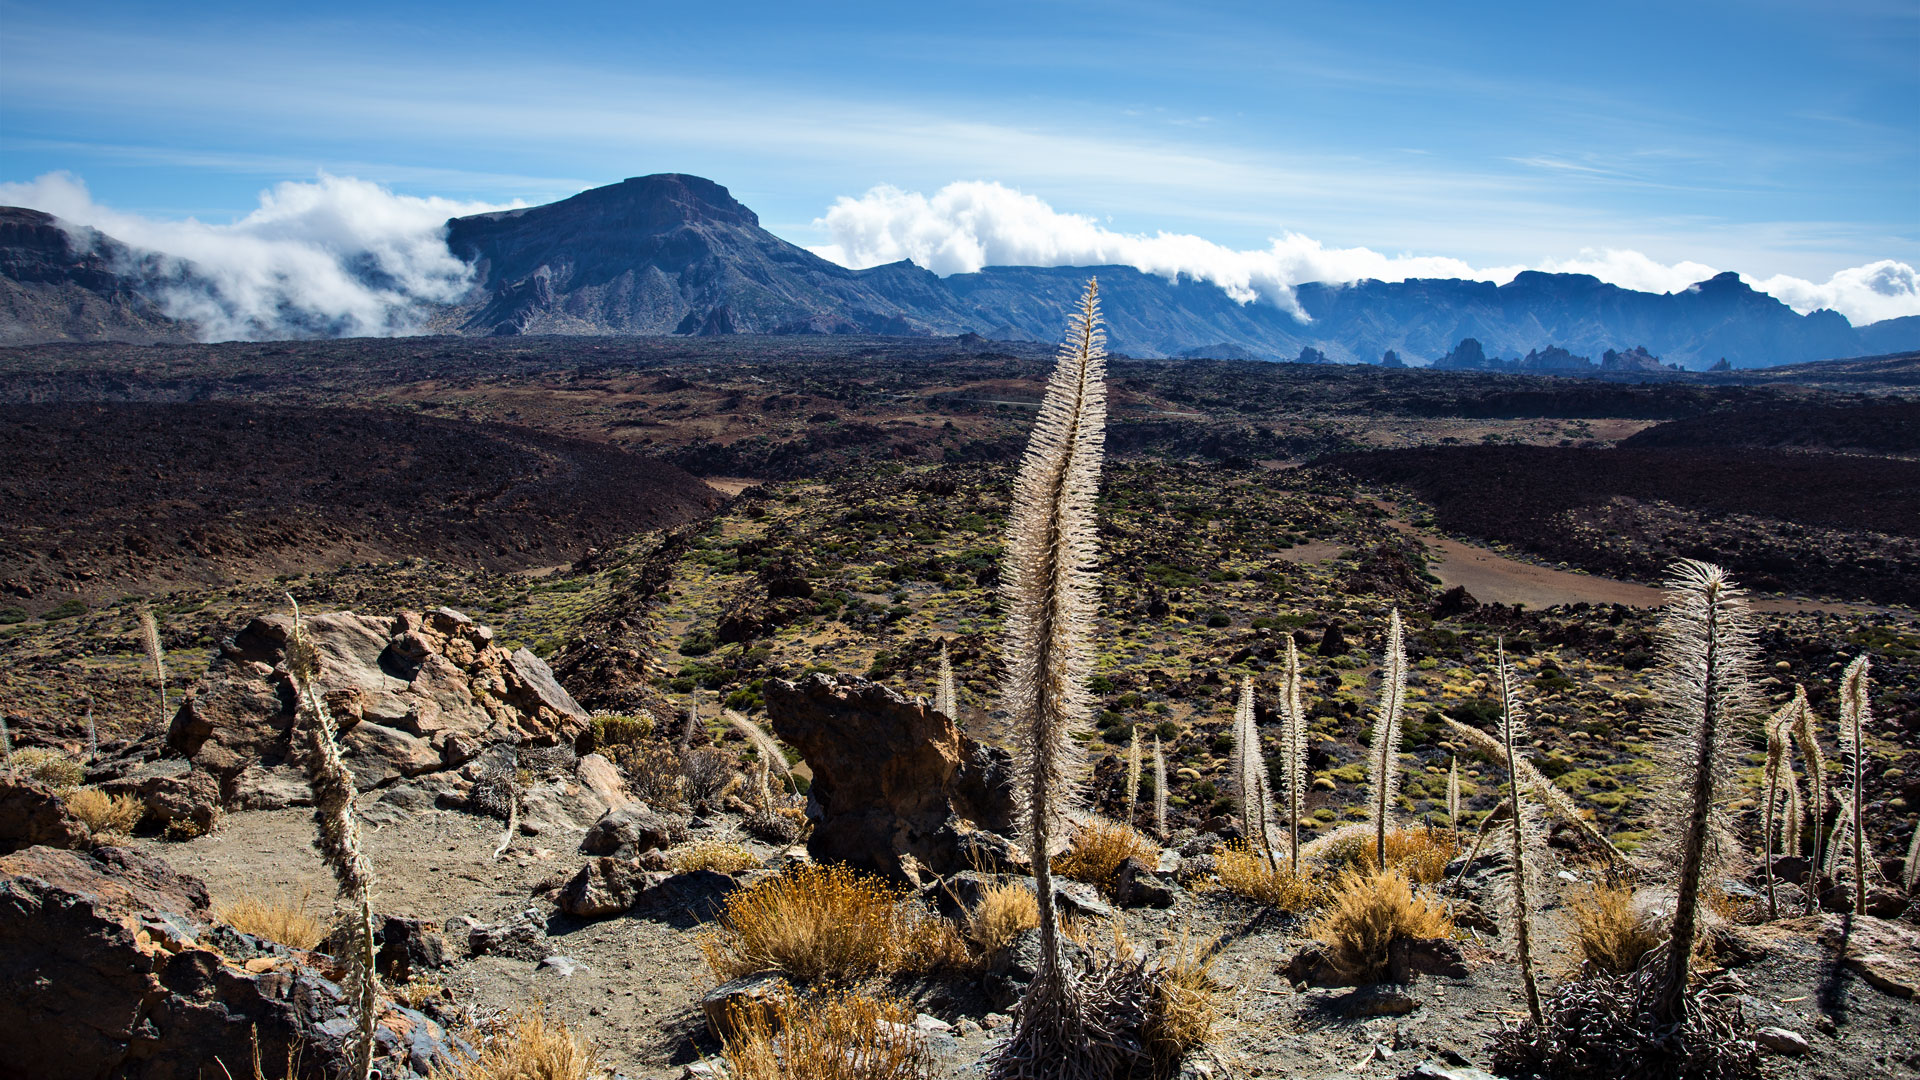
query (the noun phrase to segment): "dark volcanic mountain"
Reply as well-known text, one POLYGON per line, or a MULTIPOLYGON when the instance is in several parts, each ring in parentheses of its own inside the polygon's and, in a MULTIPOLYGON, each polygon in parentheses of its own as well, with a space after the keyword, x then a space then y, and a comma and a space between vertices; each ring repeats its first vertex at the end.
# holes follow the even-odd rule
POLYGON ((1187 278, 1169 280, 1127 267, 997 267, 941 278, 907 261, 852 272, 762 230, 755 214, 710 180, 669 173, 631 179, 545 206, 451 220, 448 244, 479 271, 473 298, 440 324, 463 333, 706 334, 820 332, 979 334, 992 338, 1049 341, 1057 336, 1088 275, 1100 277, 1113 348, 1137 355, 1214 355, 1291 360, 1310 348, 1331 361, 1378 363, 1386 350, 1431 362, 1464 338, 1476 337, 1491 356, 1517 356, 1552 345, 1591 357, 1639 346, 1666 360, 1701 369, 1723 357, 1744 368, 1920 347, 1920 325, 1872 334, 1873 349, 1842 315, 1826 310, 1802 316, 1728 272, 1676 294, 1643 294, 1578 274, 1522 273, 1506 285, 1453 279, 1301 285, 1295 293, 1310 322, 1268 303, 1240 304, 1214 285, 1187 278))
MULTIPOLYGON (((1172 281, 1127 267, 997 267, 941 278, 907 261, 856 271, 831 263, 762 229, 755 214, 712 181, 678 173, 634 178, 542 206, 449 220, 448 247, 475 269, 475 283, 464 301, 430 314, 430 328, 454 334, 677 335, 833 333, 960 335, 1047 342, 1056 339, 1089 274, 1100 277, 1112 348, 1135 355, 1378 363, 1389 349, 1414 366, 1432 362, 1472 337, 1491 359, 1551 353, 1550 345, 1584 358, 1643 347, 1655 358, 1702 370, 1725 357, 1734 367, 1751 368, 1920 348, 1920 316, 1857 329, 1832 310, 1802 316, 1729 272, 1674 294, 1636 293, 1585 275, 1526 272, 1504 285, 1455 279, 1302 284, 1294 291, 1305 320, 1269 302, 1240 304, 1211 284, 1184 277, 1172 281)), ((76 252, 53 220, 33 211, 1 211, 0 264, 0 341, 168 339, 183 336, 150 302, 157 290, 128 252, 101 236, 90 251, 76 252)))
POLYGON ((89 229, 67 226, 48 213, 24 208, 0 207, 0 344, 22 344, 69 340, 73 341, 188 342, 196 339, 192 327, 169 318, 152 300, 151 279, 156 268, 152 260, 142 260, 121 243, 89 229))
POLYGON ((866 286, 855 272, 826 261, 761 229, 757 216, 716 183, 697 177, 667 174, 630 179, 544 206, 453 219, 447 224, 450 250, 476 267, 474 298, 446 322, 467 333, 690 334, 830 332, 929 334, 937 328, 866 286))

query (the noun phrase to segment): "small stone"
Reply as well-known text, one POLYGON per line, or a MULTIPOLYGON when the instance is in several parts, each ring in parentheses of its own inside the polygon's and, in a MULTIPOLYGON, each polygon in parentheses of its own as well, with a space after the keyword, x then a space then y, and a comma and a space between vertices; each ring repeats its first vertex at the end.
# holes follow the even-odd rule
POLYGON ((762 973, 728 981, 708 992, 702 999, 701 1005, 711 1033, 723 1042, 736 1034, 735 1021, 756 1012, 771 1017, 773 1001, 790 991, 786 980, 778 974, 762 973))
POLYGON ((952 1030, 954 1026, 929 1014, 923 1013, 917 1015, 913 1023, 914 1029, 924 1034, 946 1033, 952 1030))
POLYGON ((962 1037, 968 1037, 982 1033, 984 1029, 982 1025, 969 1018, 963 1018, 954 1025, 955 1032, 962 1037))
POLYGON ((1811 1047, 1803 1036, 1793 1031, 1778 1027, 1762 1027, 1756 1033, 1756 1041, 1762 1046, 1776 1053, 1789 1056, 1798 1056, 1810 1053, 1811 1047))
POLYGON ((1407 1080, 1499 1080, 1495 1076, 1479 1069, 1468 1066, 1450 1067, 1433 1062, 1423 1062, 1415 1068, 1407 1080))
POLYGON ((982 1028, 989 1031, 996 1029, 1010 1022, 1008 1015, 996 1012, 990 1012, 983 1017, 980 1023, 982 1028))
POLYGON ((718 1061, 709 1062, 703 1061, 689 1064, 684 1067, 679 1080, 727 1080, 729 1075, 724 1064, 718 1061))
POLYGON ((554 955, 543 958, 535 971, 549 970, 563 978, 569 977, 578 972, 587 970, 583 964, 563 955, 554 955))
POLYGON ((1343 1016, 1350 1019, 1373 1017, 1406 1015, 1421 1006, 1418 1000, 1390 986, 1378 984, 1359 988, 1333 1001, 1333 1006, 1343 1016))

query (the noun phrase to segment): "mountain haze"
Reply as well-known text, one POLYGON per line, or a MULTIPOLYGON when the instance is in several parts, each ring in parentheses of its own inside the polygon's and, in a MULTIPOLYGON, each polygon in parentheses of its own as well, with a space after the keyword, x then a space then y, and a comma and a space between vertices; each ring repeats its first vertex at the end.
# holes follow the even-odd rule
MULTIPOLYGON (((1726 272, 1673 294, 1638 293, 1586 275, 1523 272, 1505 285, 1449 278, 1302 284, 1293 290, 1305 320, 1269 302, 1240 303, 1212 284, 1185 277, 1171 280, 1124 266, 1068 267, 1001 266, 943 277, 905 261, 855 271, 821 258, 762 229, 757 215, 710 179, 659 173, 593 189, 548 205, 453 218, 445 224, 448 249, 473 269, 473 284, 453 305, 422 305, 425 329, 458 335, 978 334, 992 339, 1052 341, 1090 274, 1100 277, 1112 348, 1128 354, 1377 363, 1389 349, 1416 367, 1442 357, 1464 338, 1475 338, 1490 357, 1521 356, 1552 345, 1589 358, 1642 346, 1663 360, 1702 370, 1724 357, 1735 367, 1761 367, 1920 348, 1920 316, 1855 328, 1836 311, 1802 314, 1726 272)), ((112 271, 139 264, 133 254, 96 233, 94 253, 52 249, 63 228, 35 211, 3 211, 0 223, 0 340, 156 340, 189 336, 192 330, 159 314, 150 285, 112 271)))

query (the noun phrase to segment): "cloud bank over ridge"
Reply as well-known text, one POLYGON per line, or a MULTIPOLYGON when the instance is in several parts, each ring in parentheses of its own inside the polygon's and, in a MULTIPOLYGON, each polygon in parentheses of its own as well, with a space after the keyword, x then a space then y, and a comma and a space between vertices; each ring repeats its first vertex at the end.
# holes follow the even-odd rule
POLYGON ((73 224, 92 227, 140 251, 162 255, 162 275, 151 288, 166 314, 196 323, 207 340, 332 336, 390 336, 419 332, 430 305, 456 301, 471 283, 471 270, 446 249, 444 224, 449 217, 503 208, 492 204, 400 195, 371 182, 322 174, 315 181, 283 182, 260 194, 259 207, 232 224, 207 224, 197 220, 163 221, 113 210, 94 201, 82 180, 66 173, 51 173, 26 183, 0 183, 0 203, 40 209, 73 224))
MULTIPOLYGON (((388 336, 422 332, 434 307, 458 300, 472 283, 472 272, 445 247, 447 218, 518 206, 397 194, 374 182, 322 174, 315 180, 282 182, 260 194, 258 207, 231 224, 160 220, 100 205, 79 178, 57 171, 24 183, 0 183, 0 203, 40 209, 161 256, 161 275, 150 279, 154 298, 170 316, 194 322, 207 340, 343 336, 388 336)), ((1633 250, 1602 249, 1533 264, 1476 267, 1458 258, 1382 253, 1366 248, 1330 248, 1307 236, 1287 232, 1264 249, 1236 250, 1187 233, 1120 233, 1085 215, 1060 212, 1041 199, 995 182, 951 182, 930 196, 883 185, 838 201, 813 223, 831 239, 814 253, 855 269, 906 259, 944 276, 994 265, 1124 265, 1167 277, 1183 274, 1215 284, 1243 303, 1271 302, 1300 316, 1292 286, 1306 282, 1456 278, 1505 282, 1524 269, 1588 274, 1629 289, 1672 293, 1716 274, 1716 267, 1696 262, 1665 264, 1633 250)), ((1912 265, 1888 259, 1842 270, 1823 283, 1782 275, 1746 280, 1803 313, 1825 306, 1840 312, 1856 325, 1920 312, 1920 275, 1912 265)))
MULTIPOLYGON (((1236 250, 1192 235, 1161 232, 1150 235, 1115 232, 1089 216, 1059 212, 1042 200, 995 182, 965 181, 948 184, 930 196, 881 184, 858 198, 843 196, 814 224, 832 238, 813 252, 848 267, 861 268, 907 259, 942 276, 998 265, 1125 265, 1169 278, 1182 273, 1217 285, 1241 302, 1267 301, 1300 315, 1291 287, 1306 282, 1346 282, 1364 279, 1461 278, 1505 283, 1523 270, 1589 274, 1626 289, 1675 293, 1721 271, 1707 264, 1685 261, 1669 265, 1632 250, 1589 249, 1570 259, 1546 259, 1536 264, 1476 267, 1453 257, 1383 254, 1367 248, 1329 248, 1309 237, 1287 232, 1264 249, 1236 250)), ((1920 312, 1920 273, 1904 262, 1882 260, 1840 271, 1823 284, 1783 275, 1743 278, 1803 314, 1821 307, 1836 309, 1857 325, 1920 312)))

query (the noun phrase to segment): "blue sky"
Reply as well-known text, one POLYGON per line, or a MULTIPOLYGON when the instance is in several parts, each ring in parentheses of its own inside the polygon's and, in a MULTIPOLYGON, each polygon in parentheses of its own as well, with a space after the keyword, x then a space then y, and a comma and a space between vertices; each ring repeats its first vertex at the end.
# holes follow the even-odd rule
MULTIPOLYGON (((639 173, 683 170, 719 180, 785 238, 850 258, 849 210, 834 226, 828 207, 882 185, 931 198, 955 181, 988 181, 1120 235, 1188 234, 1229 251, 1263 251, 1290 233, 1328 248, 1458 259, 1476 268, 1577 264, 1582 252, 1634 252, 1663 267, 1681 263, 1817 282, 1881 259, 1920 265, 1920 2, 1539 4, 1375 3, 1189 5, 1025 2, 1009 4, 333 4, 291 15, 267 5, 0 4, 0 183, 70 172, 102 208, 159 221, 233 222, 257 209, 263 189, 324 174, 370 181, 401 195, 534 204, 639 173)), ((952 208, 914 213, 914 228, 952 228, 952 208)), ((893 235, 872 251, 924 251, 893 235)))

